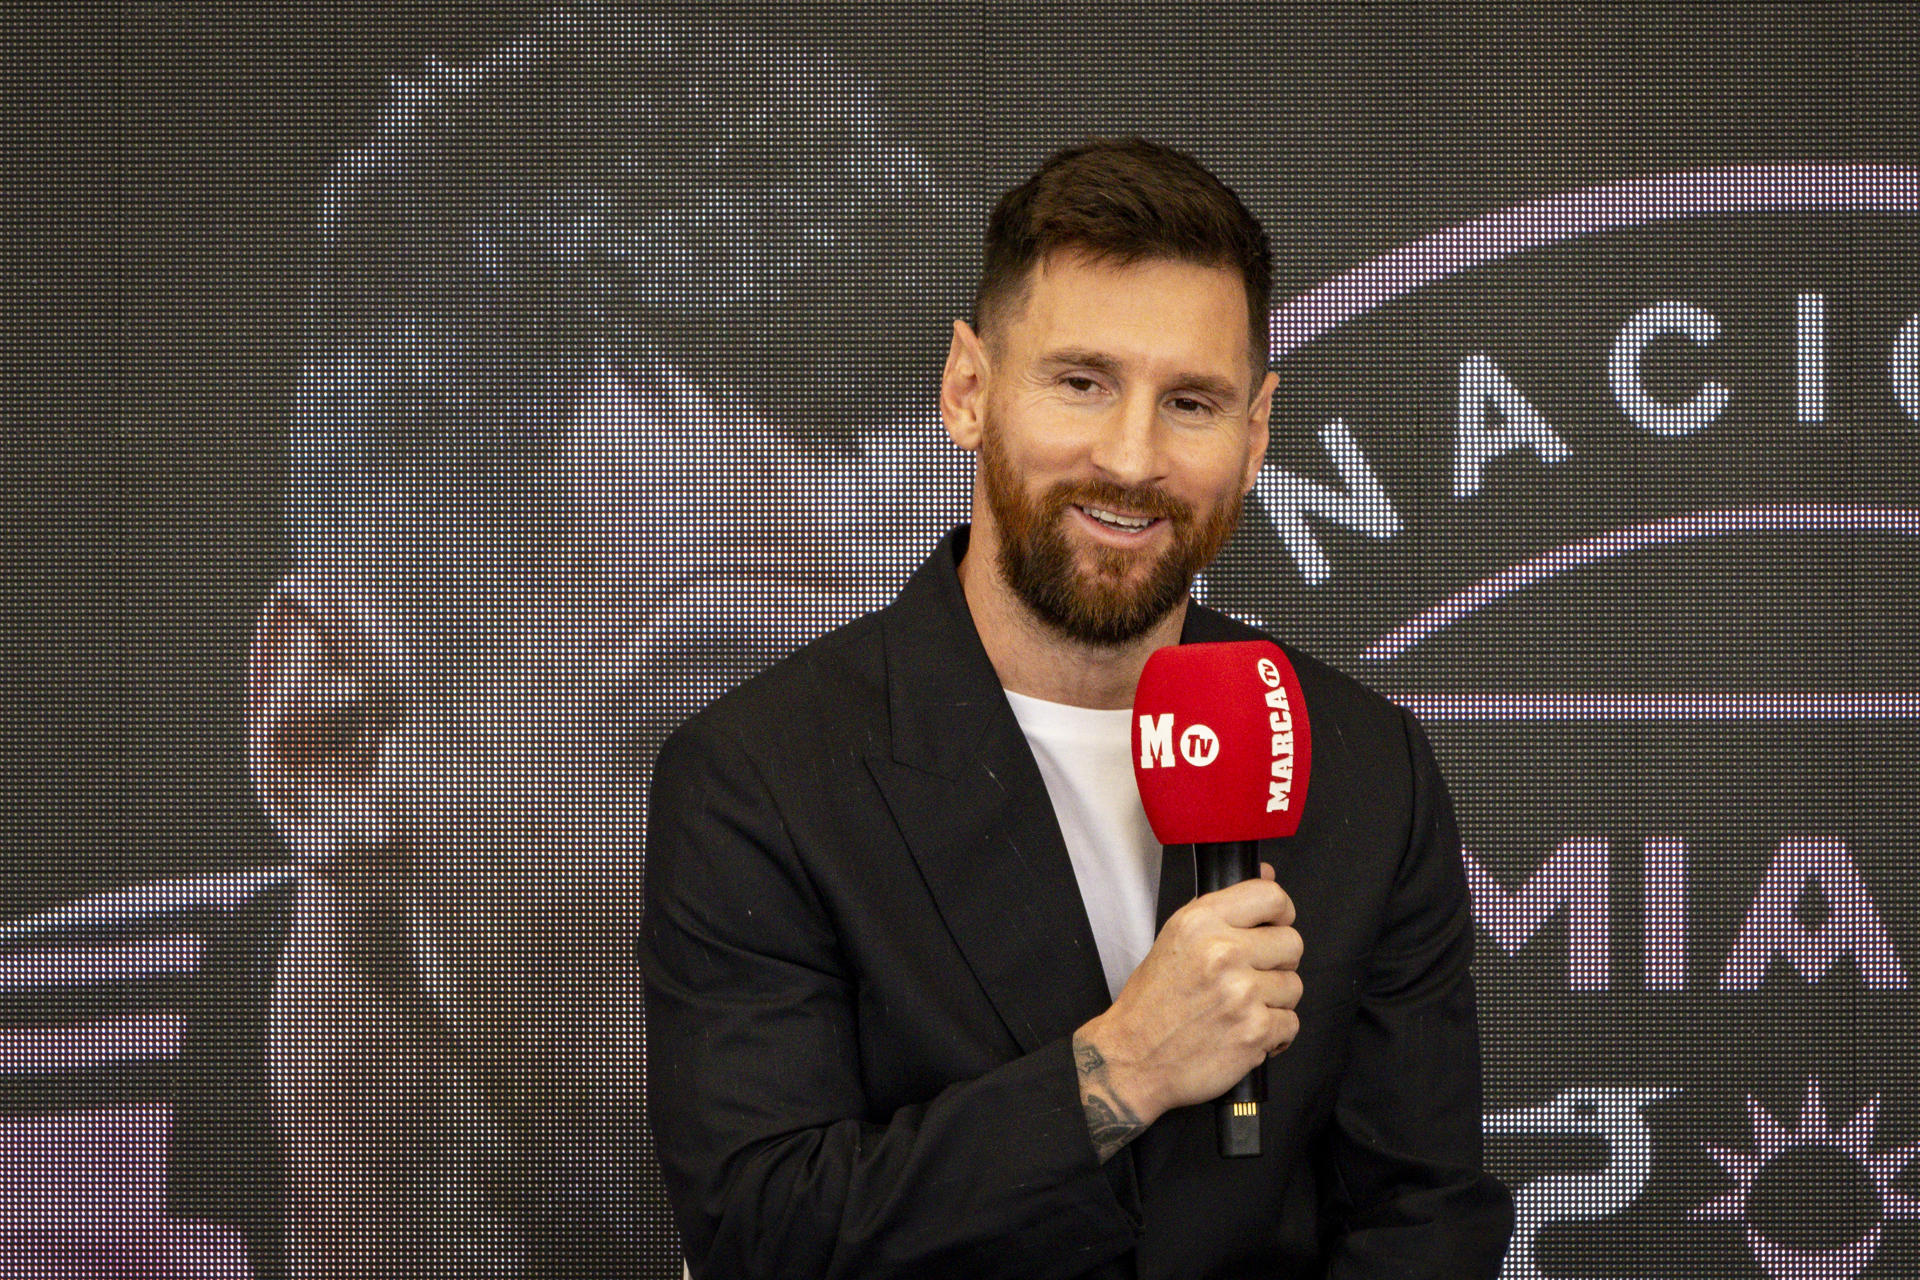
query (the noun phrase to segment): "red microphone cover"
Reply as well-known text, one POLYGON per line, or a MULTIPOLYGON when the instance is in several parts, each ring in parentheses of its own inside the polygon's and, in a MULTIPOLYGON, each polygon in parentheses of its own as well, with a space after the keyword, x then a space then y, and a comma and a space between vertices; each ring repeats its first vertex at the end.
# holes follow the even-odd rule
POLYGON ((1265 640, 1184 645, 1160 649, 1149 657, 1136 690, 1131 727, 1135 772, 1145 810, 1157 838, 1164 844, 1219 843, 1291 836, 1297 831, 1306 796, 1311 760, 1311 742, 1305 702, 1296 673, 1280 647, 1265 640))

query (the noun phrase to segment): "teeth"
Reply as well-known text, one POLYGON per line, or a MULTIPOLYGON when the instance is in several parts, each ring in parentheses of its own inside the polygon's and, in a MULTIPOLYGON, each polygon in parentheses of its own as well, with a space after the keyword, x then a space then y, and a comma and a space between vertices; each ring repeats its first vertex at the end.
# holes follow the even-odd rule
POLYGON ((1097 521, 1117 529, 1136 532, 1144 529, 1153 523, 1152 518, 1127 516, 1094 507, 1083 507, 1082 510, 1097 521))

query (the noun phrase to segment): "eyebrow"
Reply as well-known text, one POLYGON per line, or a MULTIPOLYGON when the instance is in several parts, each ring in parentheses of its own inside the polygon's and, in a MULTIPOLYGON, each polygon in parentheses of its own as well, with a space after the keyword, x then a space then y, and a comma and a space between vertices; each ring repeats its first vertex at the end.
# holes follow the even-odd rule
MULTIPOLYGON (((1120 362, 1109 355, 1095 350, 1074 348, 1060 348, 1042 355, 1039 363, 1044 370, 1052 371, 1072 367, 1084 367, 1116 377, 1122 372, 1120 362)), ((1213 396, 1226 404, 1232 404, 1239 395, 1239 388, 1230 380, 1206 373, 1184 372, 1176 375, 1172 380, 1177 387, 1213 396)))

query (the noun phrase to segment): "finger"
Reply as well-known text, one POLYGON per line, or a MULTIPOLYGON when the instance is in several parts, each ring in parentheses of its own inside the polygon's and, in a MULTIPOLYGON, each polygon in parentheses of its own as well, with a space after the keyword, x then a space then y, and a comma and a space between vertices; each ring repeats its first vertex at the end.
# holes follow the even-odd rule
POLYGON ((1294 919, 1294 907, 1290 896, 1273 881, 1262 879, 1244 881, 1209 894, 1205 898, 1223 922, 1233 927, 1245 929, 1265 925, 1290 925, 1294 919))
POLYGON ((1291 970, 1260 971, 1256 976, 1255 990, 1264 1006, 1273 1010, 1295 1010, 1304 994, 1303 983, 1297 973, 1291 970))
POLYGON ((1246 942, 1246 961, 1251 968, 1264 971, 1291 970, 1298 968, 1304 951, 1304 941, 1298 931, 1289 926, 1271 926, 1248 931, 1246 942))
POLYGON ((1300 1029, 1298 1016, 1290 1009, 1274 1010, 1275 1022, 1275 1041, 1266 1053, 1269 1058, 1276 1056, 1290 1046, 1297 1037, 1300 1029))
POLYGON ((1261 874, 1261 878, 1268 881, 1275 881, 1277 878, 1277 874, 1272 864, 1263 861, 1260 865, 1261 874))

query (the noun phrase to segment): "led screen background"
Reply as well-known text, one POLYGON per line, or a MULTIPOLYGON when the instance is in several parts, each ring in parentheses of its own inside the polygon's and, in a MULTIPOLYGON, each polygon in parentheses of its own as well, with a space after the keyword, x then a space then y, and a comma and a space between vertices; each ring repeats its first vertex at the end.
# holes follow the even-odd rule
MULTIPOLYGON (((1657 10, 1214 5, 1191 11, 963 3, 939 7, 739 6, 732 20, 829 60, 872 97, 951 198, 926 223, 927 289, 967 277, 978 248, 949 234, 1056 146, 1096 133, 1141 132, 1192 150, 1244 195, 1277 242, 1275 442, 1257 502, 1205 592, 1420 711, 1455 790, 1476 890, 1491 1159, 1518 1191, 1522 1226, 1511 1274, 1774 1276, 1911 1274, 1920 1250, 1908 1145, 1920 1138, 1913 1052, 1920 910, 1912 885, 1920 516, 1920 191, 1915 18, 1901 6, 1661 6, 1657 10)), ((390 78, 475 58, 526 24, 536 9, 275 14, 132 6, 36 34, 19 51, 18 172, 8 197, 16 376, 8 456, 6 915, 16 919, 104 889, 283 861, 248 795, 241 735, 240 662, 259 602, 285 566, 286 427, 321 179, 372 127, 390 78)), ((925 341, 863 334, 873 365, 926 392, 925 447, 938 448, 925 341)), ((690 686, 724 683, 738 668, 679 653, 690 686)), ((913 527, 928 546, 957 496, 941 489, 913 527)), ((105 1141, 85 1157, 96 1170, 141 1152, 105 1141)), ((35 1215, 14 1205, 4 1235, 31 1242, 35 1215)), ((819 500, 858 509, 854 487, 819 500)))

